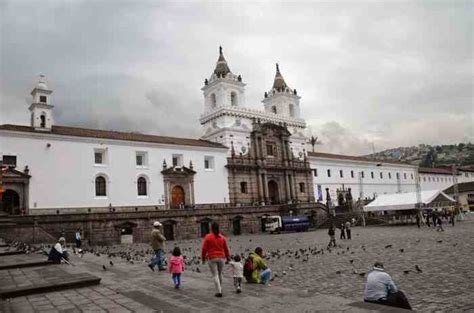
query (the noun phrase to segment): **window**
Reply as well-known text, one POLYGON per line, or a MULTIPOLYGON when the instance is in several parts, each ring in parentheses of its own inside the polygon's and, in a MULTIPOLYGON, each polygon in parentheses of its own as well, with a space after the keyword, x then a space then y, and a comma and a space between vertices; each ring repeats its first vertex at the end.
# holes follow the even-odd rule
POLYGON ((143 177, 139 177, 137 181, 137 188, 138 196, 147 196, 147 180, 143 177))
POLYGON ((216 97, 216 95, 215 94, 211 94, 211 104, 212 108, 215 108, 217 104, 216 97))
POLYGON ((354 178, 354 171, 352 170, 350 171, 351 177, 352 178, 354 178))
POLYGON ((146 167, 148 165, 147 154, 146 152, 136 152, 136 166, 139 167, 146 167))
POLYGON ((383 179, 383 172, 380 172, 380 179, 383 179))
POLYGON ((425 182, 426 181, 426 177, 423 177, 423 181, 425 182))
POLYGON ((396 174, 396 178, 397 180, 400 179, 400 173, 397 172, 396 174))
POLYGON ((42 96, 39 97, 39 101, 42 103, 47 103, 47 96, 40 95, 42 96))
POLYGON ((364 178, 364 171, 361 172, 361 177, 364 178))
POLYGON ((246 193, 248 192, 247 187, 247 182, 241 182, 240 185, 241 193, 247 194, 246 193))
POLYGON ((173 154, 172 157, 172 161, 173 167, 182 167, 183 163, 183 156, 180 154, 173 154))
POLYGON ((405 172, 404 175, 404 179, 407 179, 407 176, 405 172))
POLYGON ((205 156, 204 159, 204 168, 207 170, 214 170, 214 157, 212 156, 205 156))
POLYGON ((17 156, 11 155, 3 155, 2 160, 3 167, 4 166, 6 166, 15 168, 17 164, 17 156))
POLYGON ((95 180, 95 192, 97 197, 105 197, 107 196, 106 189, 106 179, 102 176, 98 176, 95 180))
POLYGON ((413 181, 414 178, 413 173, 411 173, 411 178, 413 181))
POLYGON ((268 143, 266 144, 267 156, 275 156, 275 148, 274 144, 270 143, 268 143))
POLYGON ((271 109, 272 113, 277 114, 277 110, 276 106, 272 106, 271 109))
POLYGON ((341 178, 343 178, 343 170, 340 170, 339 173, 341 178))
POLYGON ((331 177, 331 171, 329 168, 327 171, 327 177, 331 177))
POLYGON ((97 164, 104 164, 104 151, 100 151, 96 150, 94 154, 94 163, 97 164))
POLYGON ((299 183, 299 185, 300 193, 304 193, 305 191, 305 184, 303 182, 299 183))
POLYGON ((371 172, 371 178, 374 179, 374 172, 371 172))
POLYGON ((466 177, 468 177, 468 173, 466 171, 465 176, 466 177))
POLYGON ((237 106, 237 94, 235 92, 231 92, 231 96, 230 94, 231 100, 231 106, 237 106))
POLYGON ((389 171, 388 176, 390 180, 391 178, 391 173, 389 171))
POLYGON ((318 175, 318 173, 317 169, 313 169, 314 178, 315 177, 319 176, 318 175))
POLYGON ((46 126, 46 118, 45 114, 42 114, 40 117, 40 126, 41 128, 45 128, 46 126))

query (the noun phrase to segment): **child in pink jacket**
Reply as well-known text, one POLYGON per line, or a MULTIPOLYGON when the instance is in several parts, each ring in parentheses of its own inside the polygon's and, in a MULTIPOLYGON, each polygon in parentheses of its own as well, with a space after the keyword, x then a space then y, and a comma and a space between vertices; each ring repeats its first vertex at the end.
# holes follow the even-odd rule
POLYGON ((181 279, 181 274, 184 270, 184 260, 179 247, 175 247, 170 258, 169 265, 169 270, 171 274, 172 272, 172 278, 176 289, 180 289, 181 279))

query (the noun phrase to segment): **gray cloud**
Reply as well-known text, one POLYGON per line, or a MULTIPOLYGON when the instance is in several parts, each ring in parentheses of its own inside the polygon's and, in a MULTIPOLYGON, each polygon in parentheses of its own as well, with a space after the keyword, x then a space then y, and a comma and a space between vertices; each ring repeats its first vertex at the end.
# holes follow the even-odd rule
POLYGON ((393 2, 377 3, 368 2, 270 3, 214 3, 135 1, 42 1, 40 6, 36 1, 3 1, 0 6, 0 123, 28 123, 28 95, 39 73, 46 74, 53 89, 56 119, 58 124, 196 137, 201 129, 198 120, 203 104, 201 90, 202 82, 213 70, 217 56, 217 47, 221 44, 232 71, 242 75, 247 86, 247 105, 260 109, 263 92, 270 89, 274 75, 274 63, 279 60, 285 80, 302 95, 302 112, 313 132, 317 132, 325 144, 317 149, 339 153, 370 153, 373 141, 377 149, 422 143, 447 143, 474 140, 473 75, 473 48, 472 1, 393 2))

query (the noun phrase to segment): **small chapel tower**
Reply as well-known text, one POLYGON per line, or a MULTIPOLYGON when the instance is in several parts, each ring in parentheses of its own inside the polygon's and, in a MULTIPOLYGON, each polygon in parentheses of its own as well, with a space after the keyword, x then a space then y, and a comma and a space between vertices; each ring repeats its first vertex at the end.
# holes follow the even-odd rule
POLYGON ((269 92, 265 92, 263 102, 266 112, 282 115, 294 118, 300 118, 300 109, 299 102, 300 98, 297 94, 296 89, 291 89, 286 83, 282 75, 281 75, 278 63, 276 65, 276 73, 273 86, 269 92))
POLYGON ((205 85, 202 89, 205 98, 204 113, 210 112, 222 107, 243 107, 245 104, 245 86, 240 75, 236 75, 232 73, 224 57, 222 47, 219 47, 219 57, 214 71, 209 79, 205 79, 205 85))
POLYGON ((50 96, 52 94, 52 90, 47 87, 45 76, 40 74, 39 82, 31 92, 32 98, 32 103, 29 108, 31 115, 31 127, 33 127, 37 130, 47 131, 51 131, 51 128, 54 123, 52 112, 53 105, 51 105, 50 96))

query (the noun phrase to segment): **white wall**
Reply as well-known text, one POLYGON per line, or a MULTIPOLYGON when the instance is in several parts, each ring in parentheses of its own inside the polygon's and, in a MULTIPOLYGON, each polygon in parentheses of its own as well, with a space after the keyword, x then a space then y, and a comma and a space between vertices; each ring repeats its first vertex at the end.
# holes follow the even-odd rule
POLYGON ((354 200, 358 199, 360 192, 359 173, 363 171, 365 176, 362 180, 363 198, 383 194, 388 194, 400 192, 410 192, 416 190, 415 177, 416 167, 408 165, 396 165, 387 163, 377 166, 377 162, 362 162, 347 160, 327 159, 321 158, 309 157, 310 164, 311 168, 317 170, 317 176, 313 175, 313 179, 315 194, 315 199, 318 199, 318 186, 320 184, 324 203, 326 200, 326 193, 325 188, 329 188, 330 193, 332 200, 336 200, 336 189, 342 189, 343 183, 345 189, 351 188, 351 193, 354 200), (396 173, 400 173, 400 177, 399 184, 396 177, 396 173), (328 177, 327 170, 331 170, 331 177, 328 177), (340 170, 343 170, 343 178, 340 177, 340 170), (383 172, 383 178, 380 178, 380 172, 383 172), (371 177, 371 172, 374 172, 374 178, 371 177), (351 178, 351 170, 355 174, 351 178), (390 172, 391 178, 388 177, 390 172))
POLYGON ((161 173, 163 160, 165 159, 169 167, 172 163, 172 154, 182 154, 185 167, 191 159, 196 173, 194 178, 195 196, 195 203, 221 203, 228 200, 228 190, 227 171, 225 167, 227 154, 226 149, 221 149, 202 147, 163 145, 122 141, 72 137, 4 131, 0 131, 0 154, 17 155, 17 169, 22 170, 28 164, 31 177, 30 181, 29 210, 37 208, 85 207, 108 206, 110 202, 114 206, 127 206, 160 205, 164 194, 163 177, 161 173), (106 198, 95 198, 95 176, 104 173, 108 178, 108 194, 106 198), (148 178, 149 186, 148 197, 138 197, 136 182, 138 177, 143 174, 148 178), (108 164, 104 166, 94 165, 94 148, 107 149, 108 164), (148 151, 148 168, 137 168, 135 159, 136 151, 148 151), (204 171, 204 156, 215 156, 215 171, 204 171), (47 147, 48 142, 51 146, 47 147))

